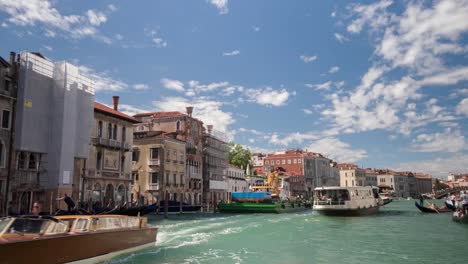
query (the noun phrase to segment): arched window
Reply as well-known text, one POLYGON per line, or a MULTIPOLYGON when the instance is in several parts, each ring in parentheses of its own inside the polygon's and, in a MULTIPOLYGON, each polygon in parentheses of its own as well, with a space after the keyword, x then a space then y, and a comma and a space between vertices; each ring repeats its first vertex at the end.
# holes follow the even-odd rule
POLYGON ((99 150, 99 152, 97 152, 96 168, 96 170, 101 170, 102 164, 102 154, 99 150))
POLYGON ((114 140, 117 140, 117 126, 118 125, 114 124, 113 137, 114 140))
POLYGON ((26 165, 26 156, 24 152, 20 152, 18 156, 17 170, 18 169, 25 169, 26 165))
POLYGON ((122 128, 122 142, 125 142, 126 138, 126 128, 124 125, 122 128))
POLYGON ((102 121, 100 121, 98 122, 97 135, 98 137, 102 137, 102 133, 103 125, 102 121))
POLYGON ((37 165, 36 156, 35 154, 31 153, 29 156, 29 161, 28 168, 32 170, 35 170, 37 165))
POLYGON ((112 139, 112 124, 109 123, 108 126, 108 138, 111 139, 112 139))
POLYGON ((125 172, 124 171, 125 165, 124 167, 125 163, 125 156, 122 156, 121 161, 121 172, 125 172))
POLYGON ((176 123, 176 130, 179 131, 181 130, 181 122, 179 119, 176 123))

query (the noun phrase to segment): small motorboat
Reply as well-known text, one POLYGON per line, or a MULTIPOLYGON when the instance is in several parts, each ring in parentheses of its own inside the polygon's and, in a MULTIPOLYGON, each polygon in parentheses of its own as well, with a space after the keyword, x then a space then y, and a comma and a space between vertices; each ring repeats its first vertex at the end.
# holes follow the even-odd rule
POLYGON ((157 232, 157 228, 149 226, 145 217, 135 217, 116 215, 64 215, 60 216, 25 216, 0 218, 0 263, 34 263, 38 264, 47 263, 66 263, 70 262, 77 263, 95 263, 104 261, 117 255, 155 245, 157 232))
POLYGON ((415 200, 415 205, 421 212, 426 213, 441 213, 452 212, 452 210, 447 208, 435 208, 435 209, 421 205, 416 201, 415 200))

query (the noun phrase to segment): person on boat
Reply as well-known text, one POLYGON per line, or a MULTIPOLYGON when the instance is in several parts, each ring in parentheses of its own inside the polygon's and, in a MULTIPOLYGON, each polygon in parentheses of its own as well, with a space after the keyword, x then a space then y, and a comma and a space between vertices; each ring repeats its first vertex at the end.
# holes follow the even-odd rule
POLYGON ((450 195, 450 198, 449 198, 451 201, 454 207, 456 206, 455 202, 456 204, 455 198, 456 200, 456 196, 454 194, 450 195))
POLYGON ((59 200, 65 200, 63 201, 67 204, 68 210, 69 212, 73 210, 74 210, 75 206, 75 203, 71 197, 69 197, 65 192, 64 197, 58 198, 56 199, 59 200))
POLYGON ((38 216, 39 216, 42 210, 42 203, 39 201, 35 201, 33 205, 32 212, 33 215, 38 216))
POLYGON ((465 215, 468 214, 468 196, 467 191, 462 191, 460 197, 462 201, 462 208, 463 212, 465 215))
POLYGON ((422 194, 421 194, 419 198, 420 201, 420 205, 423 206, 424 200, 424 198, 422 194))
POLYGON ((434 204, 430 204, 429 208, 434 209, 432 210, 436 210, 440 208, 436 208, 438 207, 434 204))

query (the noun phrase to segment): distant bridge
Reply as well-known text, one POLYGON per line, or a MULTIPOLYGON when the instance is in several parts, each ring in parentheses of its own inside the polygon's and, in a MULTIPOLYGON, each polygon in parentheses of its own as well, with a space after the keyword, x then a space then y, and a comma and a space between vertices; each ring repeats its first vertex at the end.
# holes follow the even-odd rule
POLYGON ((464 191, 468 191, 468 186, 463 186, 465 187, 461 187, 449 188, 437 191, 434 195, 436 199, 439 199, 446 196, 450 194, 459 192, 463 190, 464 191))

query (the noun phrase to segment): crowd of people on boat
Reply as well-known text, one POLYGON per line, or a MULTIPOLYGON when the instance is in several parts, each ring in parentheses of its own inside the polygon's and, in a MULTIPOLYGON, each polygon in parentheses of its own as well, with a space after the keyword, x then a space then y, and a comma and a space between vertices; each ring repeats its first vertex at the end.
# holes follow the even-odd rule
POLYGON ((458 217, 462 217, 466 215, 468 215, 468 191, 461 191, 459 196, 452 195, 448 196, 447 200, 451 201, 454 207, 456 207, 456 210, 455 215, 458 217), (458 200, 458 207, 456 204, 458 200))

